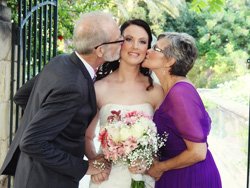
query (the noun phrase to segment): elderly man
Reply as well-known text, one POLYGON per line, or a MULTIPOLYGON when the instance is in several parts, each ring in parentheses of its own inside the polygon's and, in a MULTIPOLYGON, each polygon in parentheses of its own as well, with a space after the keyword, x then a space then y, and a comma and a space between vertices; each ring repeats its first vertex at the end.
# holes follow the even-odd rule
POLYGON ((95 115, 97 108, 93 80, 96 68, 106 61, 112 61, 118 59, 120 55, 120 51, 123 40, 117 25, 109 13, 97 12, 92 12, 84 15, 80 18, 75 27, 74 34, 74 43, 75 51, 71 54, 64 54, 54 57, 43 69, 39 74, 21 87, 16 94, 14 99, 16 103, 25 109, 20 126, 10 147, 9 151, 1 169, 0 174, 14 175, 14 188, 78 188, 79 180, 86 174, 92 175, 99 174, 104 174, 102 169, 97 166, 105 167, 106 174, 110 172, 110 167, 104 158, 100 155, 95 158, 88 161, 83 160, 85 153, 85 131, 95 115))

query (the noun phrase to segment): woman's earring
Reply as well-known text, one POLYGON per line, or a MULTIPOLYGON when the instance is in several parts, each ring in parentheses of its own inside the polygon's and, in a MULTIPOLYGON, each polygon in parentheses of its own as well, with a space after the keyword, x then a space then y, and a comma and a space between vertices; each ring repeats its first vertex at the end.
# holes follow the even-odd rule
POLYGON ((164 65, 164 68, 163 75, 167 74, 166 73, 166 65, 164 65))

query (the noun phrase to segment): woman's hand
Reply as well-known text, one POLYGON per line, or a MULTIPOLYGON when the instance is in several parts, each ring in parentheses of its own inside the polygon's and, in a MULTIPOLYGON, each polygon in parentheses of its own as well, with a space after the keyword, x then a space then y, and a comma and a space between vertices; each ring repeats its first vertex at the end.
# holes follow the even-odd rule
POLYGON ((199 143, 193 142, 183 139, 186 144, 187 148, 187 149, 183 151, 183 152, 176 156, 167 160, 159 162, 160 161, 155 161, 148 171, 147 172, 149 175, 153 177, 158 181, 164 172, 170 170, 183 168, 187 167, 204 160, 206 159, 207 151, 207 146, 206 142, 202 143, 199 143))
POLYGON ((128 167, 129 171, 133 174, 145 174, 146 170, 146 166, 147 168, 145 161, 139 161, 135 163, 134 162, 132 166, 131 163, 128 167))
POLYGON ((164 170, 162 170, 160 166, 161 164, 162 163, 158 161, 154 161, 154 162, 151 166, 149 170, 148 169, 146 173, 155 178, 156 181, 158 181, 161 177, 164 172, 164 170))

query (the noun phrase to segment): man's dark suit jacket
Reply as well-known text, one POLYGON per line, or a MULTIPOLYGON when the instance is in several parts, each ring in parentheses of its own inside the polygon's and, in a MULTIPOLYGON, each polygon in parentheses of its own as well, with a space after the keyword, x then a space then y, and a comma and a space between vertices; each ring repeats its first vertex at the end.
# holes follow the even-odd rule
POLYGON ((92 79, 84 65, 74 52, 70 55, 61 55, 57 56, 50 61, 36 77, 28 82, 20 88, 15 96, 15 102, 25 108, 21 122, 1 169, 0 174, 14 175, 14 188, 78 188, 79 180, 86 174, 88 167, 88 161, 83 160, 85 149, 85 131, 96 113, 97 108, 94 88, 92 79))

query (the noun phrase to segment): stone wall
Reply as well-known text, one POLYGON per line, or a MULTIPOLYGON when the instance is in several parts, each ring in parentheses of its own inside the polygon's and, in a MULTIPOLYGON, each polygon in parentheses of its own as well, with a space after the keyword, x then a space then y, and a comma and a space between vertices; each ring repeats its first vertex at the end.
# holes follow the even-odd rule
MULTIPOLYGON (((7 6, 7 0, 1 0, 0 3, 0 59, 0 141, 1 139, 0 146, 0 166, 2 166, 2 164, 7 152, 9 144, 9 134, 10 106, 10 88, 11 66, 11 11, 7 6)), ((0 187, 2 188, 7 187, 7 176, 0 176, 0 187)))

